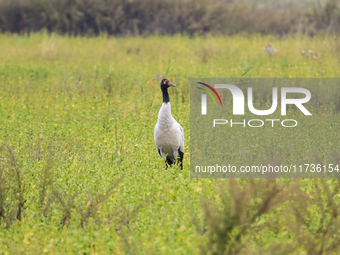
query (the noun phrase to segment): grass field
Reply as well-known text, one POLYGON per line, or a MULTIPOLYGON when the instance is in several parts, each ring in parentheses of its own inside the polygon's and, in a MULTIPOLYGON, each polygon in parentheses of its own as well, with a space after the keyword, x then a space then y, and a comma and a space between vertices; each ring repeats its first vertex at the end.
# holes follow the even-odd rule
MULTIPOLYGON (((240 77, 241 71, 252 67, 245 77, 312 77, 340 77, 340 39, 336 37, 304 37, 298 36, 282 38, 254 36, 189 38, 181 36, 168 37, 100 38, 72 38, 34 34, 28 38, 11 35, 0 35, 0 145, 6 145, 1 152, 1 164, 4 174, 0 179, 0 205, 6 212, 0 227, 0 254, 198 254, 207 243, 218 246, 210 235, 215 222, 229 207, 230 198, 218 187, 243 187, 232 201, 243 201, 241 194, 246 195, 256 186, 255 197, 245 196, 240 212, 245 218, 250 217, 265 198, 266 189, 273 190, 275 181, 266 180, 229 182, 221 179, 190 179, 189 143, 190 137, 189 78, 240 77), (183 127, 186 135, 184 170, 172 169, 165 171, 163 162, 156 151, 153 139, 153 130, 162 101, 159 83, 164 76, 178 86, 170 91, 173 115, 183 127), (277 51, 271 56, 262 48, 271 42, 277 51), (24 205, 20 221, 15 220, 20 202, 24 205), (207 198, 216 211, 208 211, 207 198), (199 227, 206 223, 207 228, 199 232, 199 227)), ((335 243, 339 241, 339 203, 338 198, 338 180, 301 179, 290 186, 282 186, 285 191, 294 190, 306 207, 300 229, 294 229, 293 214, 281 214, 289 208, 288 193, 272 205, 273 209, 265 210, 252 221, 239 220, 240 224, 220 239, 229 240, 235 254, 270 254, 281 249, 292 248, 291 254, 339 254, 340 249, 335 243), (244 245, 238 252, 238 244, 244 245)), ((289 181, 277 180, 278 185, 286 185, 289 181)))

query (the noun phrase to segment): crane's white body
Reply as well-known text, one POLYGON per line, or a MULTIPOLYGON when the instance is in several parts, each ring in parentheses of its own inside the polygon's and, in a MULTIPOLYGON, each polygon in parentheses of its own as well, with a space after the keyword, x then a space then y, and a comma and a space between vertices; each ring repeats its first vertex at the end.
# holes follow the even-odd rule
POLYGON ((160 154, 162 158, 166 159, 167 158, 174 162, 179 156, 180 158, 180 153, 184 154, 184 132, 180 124, 175 120, 171 114, 171 107, 170 102, 164 102, 159 112, 158 119, 154 132, 154 136, 156 147, 160 154))

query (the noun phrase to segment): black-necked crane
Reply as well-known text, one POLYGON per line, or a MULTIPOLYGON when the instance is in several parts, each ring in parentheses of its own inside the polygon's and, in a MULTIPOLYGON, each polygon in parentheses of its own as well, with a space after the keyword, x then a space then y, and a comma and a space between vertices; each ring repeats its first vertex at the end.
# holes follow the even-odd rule
POLYGON ((172 165, 177 161, 179 164, 182 171, 183 168, 184 144, 184 133, 183 129, 179 123, 174 119, 171 113, 170 96, 169 98, 168 88, 177 86, 173 84, 167 79, 162 79, 160 86, 163 96, 163 103, 159 112, 158 119, 154 132, 154 136, 156 147, 161 157, 165 160, 166 168, 167 170, 168 165, 172 165))

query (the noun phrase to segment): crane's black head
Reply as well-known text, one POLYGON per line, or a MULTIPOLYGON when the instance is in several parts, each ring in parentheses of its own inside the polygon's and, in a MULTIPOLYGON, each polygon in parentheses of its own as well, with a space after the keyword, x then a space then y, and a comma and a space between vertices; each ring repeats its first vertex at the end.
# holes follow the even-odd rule
POLYGON ((160 87, 162 91, 163 95, 163 101, 164 103, 168 103, 170 100, 169 95, 167 89, 170 87, 175 87, 177 86, 173 84, 167 79, 163 79, 161 82, 160 87))
POLYGON ((160 86, 162 91, 165 90, 166 90, 170 87, 175 87, 177 86, 173 84, 167 79, 163 79, 161 82, 160 86))

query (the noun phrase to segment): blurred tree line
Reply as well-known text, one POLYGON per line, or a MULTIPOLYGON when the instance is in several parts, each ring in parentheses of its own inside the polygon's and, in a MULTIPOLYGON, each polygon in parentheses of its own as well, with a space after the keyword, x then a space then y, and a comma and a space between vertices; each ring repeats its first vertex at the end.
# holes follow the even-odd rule
POLYGON ((103 33, 110 35, 127 35, 176 34, 199 35, 208 33, 213 34, 233 34, 241 32, 248 33, 271 34, 282 35, 290 33, 301 33, 311 35, 322 33, 339 34, 340 30, 340 15, 339 0, 328 0, 323 6, 317 5, 309 9, 292 9, 288 10, 272 8, 268 6, 259 8, 254 4, 244 4, 235 3, 231 0, 0 0, 0 31, 12 33, 25 34, 35 31, 45 30, 71 36, 94 36, 103 33))

